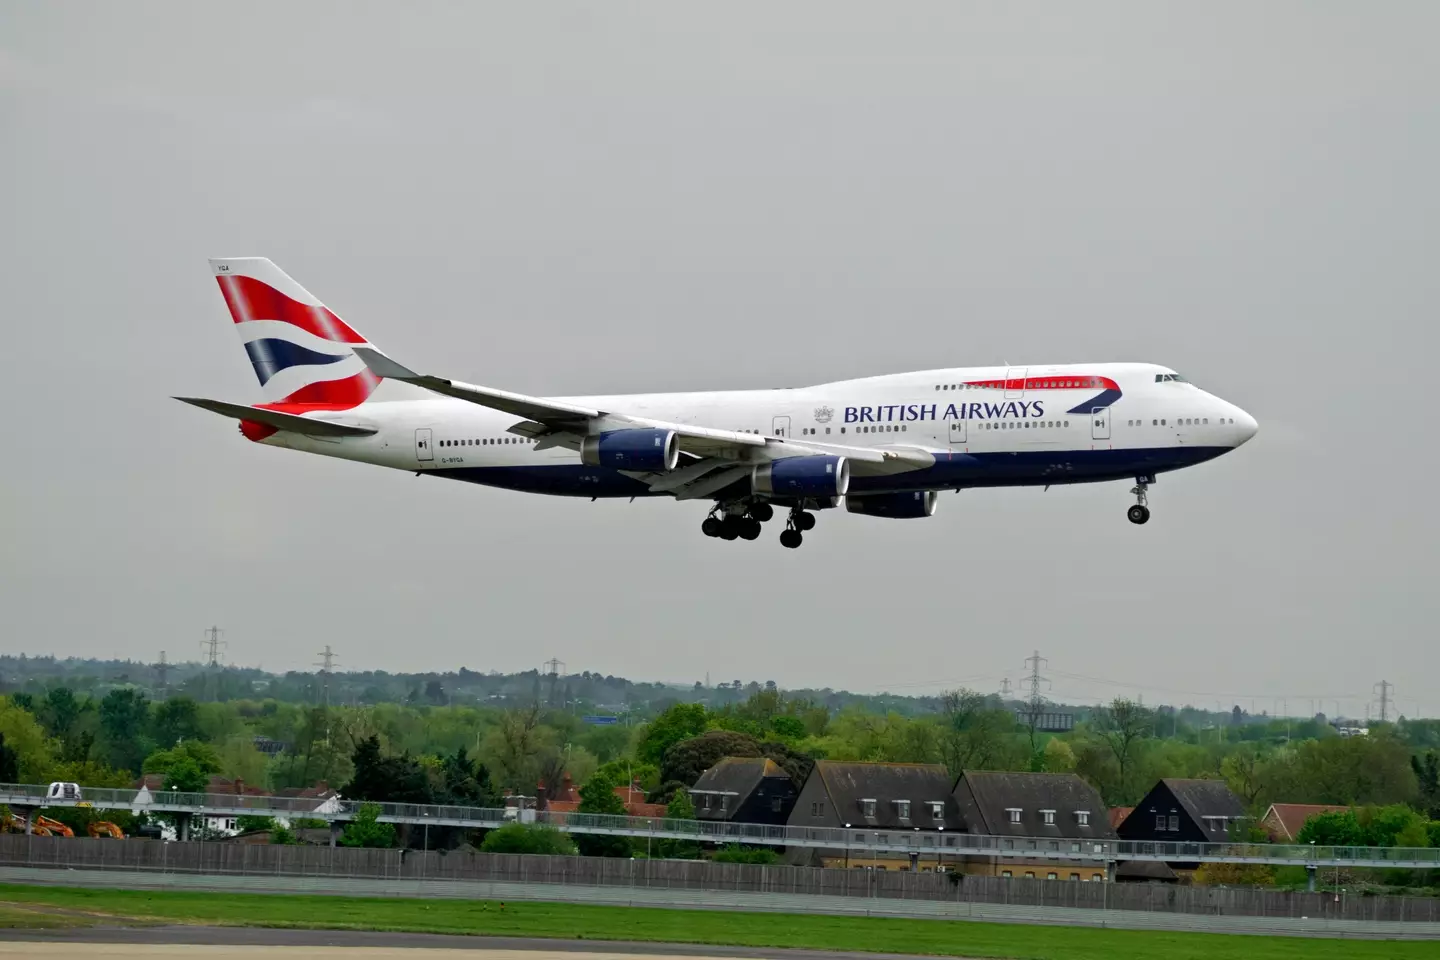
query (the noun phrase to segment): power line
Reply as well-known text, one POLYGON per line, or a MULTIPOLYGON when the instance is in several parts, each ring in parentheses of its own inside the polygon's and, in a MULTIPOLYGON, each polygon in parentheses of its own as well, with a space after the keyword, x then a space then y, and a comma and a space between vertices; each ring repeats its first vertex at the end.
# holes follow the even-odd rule
POLYGON ((321 667, 322 694, 324 705, 328 712, 330 705, 330 695, 329 680, 336 660, 336 656, 328 643, 322 652, 316 655, 321 656, 321 661, 313 665, 321 667))

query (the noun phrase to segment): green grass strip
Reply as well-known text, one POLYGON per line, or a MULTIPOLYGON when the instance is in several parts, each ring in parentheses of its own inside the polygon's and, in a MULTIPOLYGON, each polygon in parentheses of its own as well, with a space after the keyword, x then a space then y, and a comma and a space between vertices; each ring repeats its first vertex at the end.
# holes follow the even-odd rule
POLYGON ((1434 960, 1440 953, 1434 942, 1349 940, 1194 933, 1111 930, 960 921, 749 913, 519 902, 403 899, 284 895, 130 891, 0 885, 0 905, 9 904, 8 917, 19 916, 18 906, 46 905, 78 915, 156 922, 326 929, 345 929, 595 940, 615 940, 902 953, 1016 960, 1122 960, 1161 957, 1171 960, 1434 960))

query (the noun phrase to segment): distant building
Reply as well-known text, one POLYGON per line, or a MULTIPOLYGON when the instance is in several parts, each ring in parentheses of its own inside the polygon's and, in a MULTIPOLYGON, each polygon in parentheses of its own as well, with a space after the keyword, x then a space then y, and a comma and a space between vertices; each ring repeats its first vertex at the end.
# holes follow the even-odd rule
POLYGON ((277 741, 265 736, 255 736, 252 741, 253 745, 257 751, 267 756, 272 757, 284 752, 290 748, 289 744, 281 741, 277 741))
MULTIPOLYGON (((1062 733, 1070 732, 1074 729, 1075 719, 1073 714, 1062 712, 1041 712, 1035 715, 1035 727, 1039 732, 1062 733)), ((1019 707, 1013 710, 1017 724, 1029 728, 1031 721, 1031 712, 1028 707, 1019 707)))
POLYGON ((788 821, 799 792, 787 772, 769 758, 744 758, 726 757, 705 771, 688 791, 694 804, 697 819, 780 825, 788 821))
POLYGON ((1296 843, 1305 822, 1313 816, 1329 812, 1342 812, 1351 808, 1345 806, 1327 805, 1275 803, 1271 805, 1262 819, 1261 824, 1273 841, 1279 843, 1296 843))
POLYGON ((817 827, 844 828, 844 847, 791 851, 790 860, 814 865, 931 871, 948 862, 953 865, 957 858, 944 856, 947 839, 953 847, 962 828, 946 767, 936 764, 870 763, 818 760, 798 795, 786 825, 790 827, 817 827), (891 853, 876 853, 876 846, 891 839, 897 832, 921 835, 920 853, 909 858, 891 853))
POLYGON ((1006 877, 1059 880, 1093 881, 1105 879, 1103 866, 1067 857, 1095 851, 1086 848, 1096 841, 1116 839, 1107 808, 1096 790, 1075 774, 980 771, 967 771, 955 785, 954 798, 964 829, 971 834, 998 837, 1007 856, 967 858, 964 869, 967 873, 1006 877))
MULTIPOLYGON (((551 792, 543 782, 537 785, 536 795, 533 799, 533 808, 558 813, 577 812, 582 800, 569 774, 565 773, 557 790, 551 792)), ((627 815, 642 817, 664 817, 667 805, 646 803, 646 794, 637 777, 629 784, 615 787, 614 792, 624 803, 627 815)))

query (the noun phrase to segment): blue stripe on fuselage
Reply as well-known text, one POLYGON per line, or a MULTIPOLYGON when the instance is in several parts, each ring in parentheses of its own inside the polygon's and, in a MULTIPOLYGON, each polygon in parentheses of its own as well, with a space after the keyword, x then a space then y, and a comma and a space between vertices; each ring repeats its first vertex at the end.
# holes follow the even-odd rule
MULTIPOLYGON (((886 476, 852 476, 850 491, 857 494, 924 489, 1050 485, 1132 479, 1138 475, 1162 473, 1202 463, 1230 451, 1231 447, 1179 447, 1119 450, 1034 451, 1007 453, 937 453, 934 467, 886 476)), ((652 493, 645 482, 612 470, 574 463, 537 464, 533 465, 444 468, 424 471, 438 476, 524 492, 571 496, 612 498, 668 495, 652 493)), ((728 500, 749 494, 749 481, 741 481, 715 494, 713 499, 728 500)))

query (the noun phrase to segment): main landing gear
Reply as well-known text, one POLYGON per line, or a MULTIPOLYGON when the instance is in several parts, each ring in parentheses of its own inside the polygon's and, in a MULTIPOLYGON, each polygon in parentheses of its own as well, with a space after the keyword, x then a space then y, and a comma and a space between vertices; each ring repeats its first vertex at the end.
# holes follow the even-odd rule
MULTIPOLYGON (((771 504, 763 501, 718 505, 702 523, 702 533, 707 536, 727 540, 743 539, 754 540, 760 535, 763 523, 774 518, 774 509, 771 504)), ((813 514, 797 507, 790 511, 786 523, 786 528, 780 535, 780 543, 787 548, 798 548, 803 541, 803 532, 813 529, 816 521, 813 514)))
POLYGON ((1154 482, 1152 477, 1143 476, 1137 478, 1137 485, 1130 491, 1137 497, 1137 503, 1128 509, 1127 514, 1129 521, 1137 525, 1146 523, 1150 517, 1150 512, 1147 501, 1147 494, 1148 486, 1154 482))

